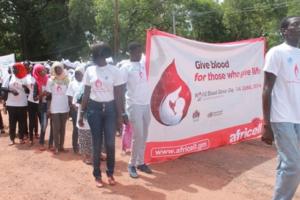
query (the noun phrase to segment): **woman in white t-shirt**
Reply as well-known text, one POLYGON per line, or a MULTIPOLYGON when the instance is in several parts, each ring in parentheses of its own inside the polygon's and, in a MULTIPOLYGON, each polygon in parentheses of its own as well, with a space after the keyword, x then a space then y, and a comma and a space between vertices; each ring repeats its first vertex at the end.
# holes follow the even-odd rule
MULTIPOLYGON (((45 134, 48 122, 47 113, 47 102, 46 98, 47 96, 46 87, 48 80, 48 76, 46 68, 42 65, 40 64, 36 64, 33 69, 33 71, 32 75, 35 79, 34 83, 33 99, 38 102, 38 112, 40 123, 40 139, 39 137, 40 150, 45 150, 44 144, 45 142, 45 134)), ((50 139, 49 142, 50 144, 50 139)))
POLYGON ((86 111, 87 118, 91 129, 92 137, 93 161, 93 174, 95 178, 97 187, 103 187, 103 182, 101 177, 100 164, 100 155, 103 135, 104 135, 105 145, 107 156, 107 168, 106 173, 108 177, 108 184, 113 185, 116 183, 113 175, 115 166, 115 137, 117 120, 120 126, 122 123, 122 114, 124 110, 122 106, 122 88, 121 86, 124 82, 118 68, 107 63, 105 59, 111 56, 111 48, 106 44, 102 42, 92 46, 92 57, 94 65, 89 67, 85 72, 83 82, 85 86, 84 93, 81 106, 82 106, 82 110, 80 114, 79 125, 83 127, 83 116, 86 111))
POLYGON ((48 112, 51 116, 52 125, 55 149, 54 150, 54 154, 58 154, 58 152, 65 152, 64 145, 65 134, 66 124, 68 117, 69 109, 70 109, 68 101, 68 97, 66 93, 68 87, 69 81, 64 69, 63 64, 59 62, 54 62, 51 68, 51 72, 52 76, 50 80, 48 81, 46 89, 50 96, 48 103, 48 112))
POLYGON ((26 92, 28 84, 28 80, 26 76, 27 72, 26 68, 23 63, 15 63, 13 66, 13 72, 5 81, 2 87, 2 90, 6 90, 8 93, 8 97, 6 101, 6 106, 8 111, 9 119, 9 133, 11 142, 10 145, 15 144, 16 130, 16 126, 18 122, 19 125, 19 133, 20 145, 25 143, 24 139, 24 135, 27 131, 27 96, 26 92))

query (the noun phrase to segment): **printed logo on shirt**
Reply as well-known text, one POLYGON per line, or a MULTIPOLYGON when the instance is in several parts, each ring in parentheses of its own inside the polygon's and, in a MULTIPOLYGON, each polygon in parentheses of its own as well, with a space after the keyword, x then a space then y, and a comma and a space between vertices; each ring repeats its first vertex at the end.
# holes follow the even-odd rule
POLYGON ((95 85, 96 89, 100 89, 102 87, 102 83, 101 80, 97 79, 95 82, 95 85))
POLYGON ((59 95, 63 95, 63 90, 61 86, 59 85, 57 85, 55 89, 56 94, 59 95))

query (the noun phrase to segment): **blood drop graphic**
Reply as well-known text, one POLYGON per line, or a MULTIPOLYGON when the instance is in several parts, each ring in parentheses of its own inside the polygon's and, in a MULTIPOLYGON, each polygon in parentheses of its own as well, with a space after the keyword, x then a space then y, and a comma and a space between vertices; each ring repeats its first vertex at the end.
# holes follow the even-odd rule
POLYGON ((153 115, 157 121, 164 125, 168 126, 172 126, 177 124, 181 122, 187 114, 191 101, 191 93, 187 85, 179 76, 176 69, 175 60, 173 60, 165 70, 162 75, 155 88, 152 94, 151 101, 151 110, 153 115))

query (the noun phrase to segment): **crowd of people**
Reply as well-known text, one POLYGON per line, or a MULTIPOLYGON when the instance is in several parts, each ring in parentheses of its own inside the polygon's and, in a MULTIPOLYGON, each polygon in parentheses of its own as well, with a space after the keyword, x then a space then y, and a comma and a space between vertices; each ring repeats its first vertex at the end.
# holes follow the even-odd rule
MULTIPOLYGON (((142 59, 142 44, 135 42, 130 43, 128 49, 130 55, 129 59, 122 61, 115 66, 107 60, 112 54, 111 48, 105 42, 99 42, 91 47, 92 62, 76 64, 73 77, 67 70, 67 66, 62 62, 33 63, 27 62, 17 62, 9 70, 9 75, 3 82, 1 88, 1 96, 4 108, 8 111, 10 146, 15 145, 17 136, 21 145, 28 143, 31 147, 37 139, 41 151, 48 149, 56 155, 67 151, 64 145, 67 119, 71 118, 73 127, 72 134, 72 144, 73 152, 81 154, 85 163, 93 165, 93 174, 97 187, 103 187, 104 183, 102 177, 100 164, 102 160, 106 160, 106 169, 107 181, 109 185, 115 185, 114 171, 115 167, 115 138, 117 132, 122 133, 129 125, 132 129, 131 150, 131 156, 128 166, 129 175, 133 178, 138 178, 137 169, 146 173, 152 173, 151 169, 144 162, 144 153, 150 118, 149 104, 150 99, 144 59, 142 59), (45 137, 47 129, 49 132, 49 138, 47 143, 45 137)), ((4 131, 2 118, 0 114, 0 130, 4 131)))

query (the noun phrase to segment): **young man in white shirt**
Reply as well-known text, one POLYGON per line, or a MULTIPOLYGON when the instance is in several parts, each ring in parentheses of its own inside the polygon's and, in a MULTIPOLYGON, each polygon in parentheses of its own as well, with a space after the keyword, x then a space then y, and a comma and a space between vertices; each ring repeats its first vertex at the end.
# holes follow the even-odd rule
POLYGON ((84 67, 82 66, 80 66, 75 69, 74 80, 70 82, 67 90, 67 94, 69 101, 69 105, 71 105, 70 109, 70 113, 72 120, 73 127, 72 138, 72 145, 74 153, 78 153, 79 149, 78 138, 78 130, 76 125, 77 121, 77 113, 79 104, 77 102, 76 95, 80 92, 83 85, 82 78, 83 80, 84 67))
POLYGON ((281 33, 285 41, 285 42, 270 49, 267 54, 264 69, 265 73, 263 93, 263 111, 265 123, 263 133, 262 140, 268 144, 272 144, 273 140, 275 140, 278 156, 278 163, 275 188, 273 200, 290 200, 292 199, 300 181, 300 95, 300 51, 299 47, 300 37, 300 16, 284 18, 281 23, 281 33))
POLYGON ((131 178, 137 178, 138 176, 136 168, 143 172, 151 174, 152 170, 144 162, 144 157, 145 145, 148 134, 148 129, 150 121, 150 100, 149 87, 146 75, 145 63, 141 61, 142 51, 142 45, 136 42, 129 43, 128 49, 130 54, 130 61, 123 63, 120 69, 126 82, 127 89, 125 99, 126 97, 126 109, 129 116, 129 121, 131 124, 133 129, 132 146, 132 151, 131 156, 128 167, 128 171, 131 178))

